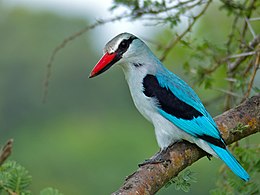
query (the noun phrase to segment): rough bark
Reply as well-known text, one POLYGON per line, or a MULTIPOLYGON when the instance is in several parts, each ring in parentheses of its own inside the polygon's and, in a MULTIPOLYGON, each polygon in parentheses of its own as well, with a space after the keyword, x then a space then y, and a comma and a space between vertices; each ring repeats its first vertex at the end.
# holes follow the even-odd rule
MULTIPOLYGON (((206 153, 195 145, 188 142, 183 141, 175 144, 168 149, 165 155, 170 161, 165 163, 153 164, 148 164, 141 167, 131 175, 127 177, 124 183, 119 190, 113 193, 113 195, 155 194, 158 190, 164 186, 170 179, 178 175, 178 173, 193 163, 206 155, 206 153)), ((256 133, 260 131, 260 95, 258 95, 250 98, 240 105, 234 108, 229 110, 222 114, 214 118, 227 144, 230 144, 243 138, 256 133)))

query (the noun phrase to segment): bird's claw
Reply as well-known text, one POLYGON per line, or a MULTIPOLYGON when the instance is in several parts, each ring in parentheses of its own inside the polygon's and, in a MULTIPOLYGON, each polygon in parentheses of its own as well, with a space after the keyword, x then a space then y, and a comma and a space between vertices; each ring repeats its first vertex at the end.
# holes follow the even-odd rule
POLYGON ((139 167, 149 164, 159 164, 163 163, 161 164, 166 165, 172 162, 171 161, 171 160, 166 157, 165 154, 167 151, 167 149, 163 149, 165 150, 160 150, 156 155, 149 159, 147 159, 143 162, 138 164, 139 167))
POLYGON ((152 159, 147 159, 143 162, 138 164, 139 167, 149 164, 157 164, 162 163, 168 160, 164 160, 160 158, 156 159, 157 158, 150 158, 152 159))
POLYGON ((212 155, 211 154, 207 153, 206 155, 209 161, 210 159, 211 161, 212 155))

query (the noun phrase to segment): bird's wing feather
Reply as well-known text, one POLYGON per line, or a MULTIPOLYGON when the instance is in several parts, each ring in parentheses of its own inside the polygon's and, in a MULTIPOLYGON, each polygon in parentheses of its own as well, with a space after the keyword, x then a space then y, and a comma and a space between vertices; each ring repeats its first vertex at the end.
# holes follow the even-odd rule
POLYGON ((176 97, 184 102, 189 105, 193 107, 200 112, 209 119, 211 123, 212 123, 216 126, 215 122, 214 121, 210 115, 206 110, 200 99, 190 86, 176 75, 169 71, 167 71, 167 74, 157 74, 156 77, 161 87, 164 87, 170 90, 176 97))
POLYGON ((190 134, 196 137, 199 137, 208 141, 207 139, 213 139, 213 142, 218 141, 223 142, 223 139, 222 139, 216 124, 210 115, 206 110, 201 101, 197 95, 188 84, 187 84, 177 76, 170 72, 164 73, 159 73, 155 76, 158 81, 160 87, 167 90, 167 93, 171 93, 176 99, 171 98, 173 102, 169 103, 170 100, 166 98, 161 98, 159 101, 160 104, 179 104, 172 109, 181 109, 176 112, 182 112, 188 115, 190 114, 192 116, 181 117, 171 113, 162 107, 159 108, 159 113, 177 126, 181 129, 190 134), (195 115, 197 110, 199 114, 195 115), (183 108, 180 108, 182 104, 183 104, 183 108))

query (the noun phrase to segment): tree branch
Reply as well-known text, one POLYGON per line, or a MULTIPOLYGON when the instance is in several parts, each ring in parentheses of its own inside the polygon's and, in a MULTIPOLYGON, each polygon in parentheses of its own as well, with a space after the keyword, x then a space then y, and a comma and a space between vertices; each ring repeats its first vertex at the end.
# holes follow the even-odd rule
MULTIPOLYGON (((127 177, 124 183, 119 190, 113 193, 113 195, 117 195, 146 194, 154 194, 161 188, 173 177, 177 176, 180 171, 181 171, 195 162, 206 155, 206 153, 195 145, 185 141, 179 142, 170 147, 165 155, 165 157, 171 160, 171 162, 155 164, 151 164, 145 165, 141 167, 135 172, 131 175, 127 177)), ((260 95, 252 97, 243 103, 236 107, 227 111, 220 115, 214 118, 221 132, 223 137, 227 144, 230 144, 243 138, 258 132, 260 131, 260 95), (238 125, 244 127, 241 129, 237 129, 238 125)))

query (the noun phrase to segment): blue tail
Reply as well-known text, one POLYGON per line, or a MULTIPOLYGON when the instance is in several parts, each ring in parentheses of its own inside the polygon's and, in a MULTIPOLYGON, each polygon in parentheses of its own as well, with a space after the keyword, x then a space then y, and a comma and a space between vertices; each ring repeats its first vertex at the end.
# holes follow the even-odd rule
POLYGON ((226 147, 226 149, 224 149, 215 145, 209 143, 210 146, 215 152, 219 157, 220 159, 224 161, 227 166, 238 176, 245 181, 248 181, 250 177, 248 174, 235 158, 229 151, 226 147))

